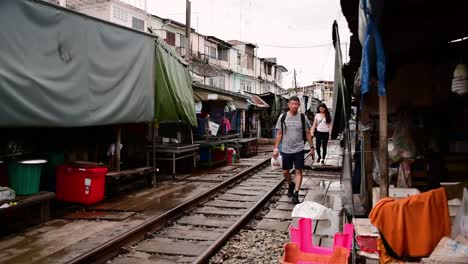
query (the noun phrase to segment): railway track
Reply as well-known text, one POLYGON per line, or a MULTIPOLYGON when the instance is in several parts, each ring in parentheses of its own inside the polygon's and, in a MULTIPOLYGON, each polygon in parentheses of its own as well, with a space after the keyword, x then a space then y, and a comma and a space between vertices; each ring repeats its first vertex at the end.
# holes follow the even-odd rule
POLYGON ((158 217, 146 219, 142 224, 107 242, 96 247, 92 250, 76 257, 67 263, 103 263, 109 260, 113 263, 129 263, 125 253, 134 252, 151 255, 156 259, 192 263, 206 263, 211 256, 219 250, 230 237, 247 223, 281 187, 283 183, 283 177, 280 170, 272 170, 269 165, 269 157, 257 165, 237 174, 228 180, 221 183, 213 188, 158 217))
POLYGON ((237 174, 229 179, 217 185, 211 189, 159 216, 146 219, 142 224, 72 259, 66 263, 105 263, 120 264, 134 263, 132 254, 148 256, 148 263, 155 263, 150 261, 164 261, 182 263, 205 263, 239 230, 252 220, 255 216, 281 188, 284 182, 281 170, 273 170, 270 166, 270 158, 266 158, 258 164, 237 174))

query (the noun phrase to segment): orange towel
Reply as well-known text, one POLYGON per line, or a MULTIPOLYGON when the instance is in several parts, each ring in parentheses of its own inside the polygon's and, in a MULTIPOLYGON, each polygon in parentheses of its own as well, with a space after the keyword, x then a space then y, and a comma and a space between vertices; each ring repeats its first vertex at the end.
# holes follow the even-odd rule
POLYGON ((443 187, 435 190, 430 191, 403 199, 397 200, 390 198, 385 198, 379 201, 372 210, 369 216, 371 223, 378 228, 386 245, 387 252, 391 257, 403 260, 413 258, 428 257, 435 248, 440 240, 445 236, 450 236, 451 230, 450 221, 446 196, 443 187))

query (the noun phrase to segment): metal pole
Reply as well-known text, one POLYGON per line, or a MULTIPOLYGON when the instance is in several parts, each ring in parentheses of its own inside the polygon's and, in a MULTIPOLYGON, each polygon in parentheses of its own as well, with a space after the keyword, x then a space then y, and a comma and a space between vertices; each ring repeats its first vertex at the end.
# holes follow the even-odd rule
POLYGON ((191 24, 191 2, 188 0, 186 0, 186 35, 186 56, 185 58, 187 62, 190 61, 190 42, 191 24))
POLYGON ((297 84, 296 75, 296 71, 294 67, 294 82, 295 92, 297 93, 298 92, 297 89, 297 84))

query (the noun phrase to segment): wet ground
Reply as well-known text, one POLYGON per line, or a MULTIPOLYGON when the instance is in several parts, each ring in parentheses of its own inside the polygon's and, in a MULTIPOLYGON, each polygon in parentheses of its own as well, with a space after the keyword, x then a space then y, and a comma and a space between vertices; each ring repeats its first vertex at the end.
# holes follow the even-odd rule
POLYGON ((21 233, 0 239, 0 263, 65 263, 80 254, 99 245, 108 240, 119 235, 140 224, 148 217, 161 215, 176 206, 206 191, 215 185, 249 167, 260 163, 263 159, 261 155, 250 158, 241 159, 239 163, 223 166, 215 169, 205 170, 193 174, 178 175, 174 178, 170 176, 160 176, 158 186, 117 197, 87 208, 87 211, 98 211, 101 217, 113 220, 82 220, 78 218, 88 218, 90 213, 79 213, 66 216, 62 219, 52 220, 41 226, 35 227, 21 233), (102 216, 102 212, 107 212, 107 215, 102 216), (125 215, 121 212, 130 213, 125 215))

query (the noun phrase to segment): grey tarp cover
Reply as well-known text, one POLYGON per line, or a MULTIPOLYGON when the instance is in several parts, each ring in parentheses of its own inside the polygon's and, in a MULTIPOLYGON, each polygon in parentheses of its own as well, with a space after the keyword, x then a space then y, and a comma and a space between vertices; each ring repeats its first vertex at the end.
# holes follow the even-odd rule
POLYGON ((0 127, 40 126, 61 127, 102 125, 121 123, 132 123, 150 121, 154 118, 154 53, 155 45, 152 37, 44 4, 23 0, 0 0, 0 127))
POLYGON ((195 127, 197 126, 193 92, 192 87, 192 78, 189 73, 187 66, 183 64, 182 59, 174 52, 159 37, 157 40, 155 66, 156 79, 155 86, 155 123, 170 121, 176 122, 180 120, 185 124, 189 124, 195 127))

